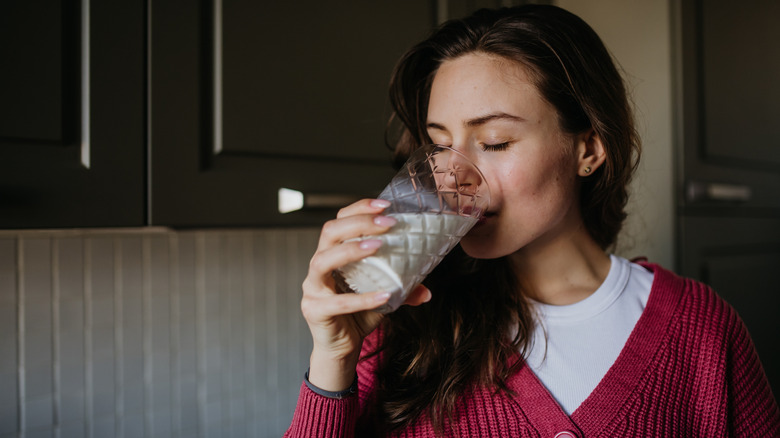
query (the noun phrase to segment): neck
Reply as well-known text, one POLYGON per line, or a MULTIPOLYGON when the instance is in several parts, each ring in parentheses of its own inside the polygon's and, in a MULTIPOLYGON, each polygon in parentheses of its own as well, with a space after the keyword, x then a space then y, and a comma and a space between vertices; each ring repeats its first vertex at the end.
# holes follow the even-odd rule
POLYGON ((595 242, 582 227, 550 242, 536 242, 532 246, 526 247, 511 255, 510 259, 517 273, 521 289, 528 297, 542 303, 554 305, 564 305, 576 303, 590 296, 604 281, 609 271, 611 263, 609 257, 595 242))

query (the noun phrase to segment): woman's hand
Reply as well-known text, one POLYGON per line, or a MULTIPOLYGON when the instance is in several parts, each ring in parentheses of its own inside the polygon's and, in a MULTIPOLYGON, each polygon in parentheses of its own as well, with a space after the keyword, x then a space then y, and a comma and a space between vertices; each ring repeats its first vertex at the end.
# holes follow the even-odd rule
MULTIPOLYGON (((348 293, 339 293, 333 271, 347 264, 374 254, 382 243, 378 240, 349 240, 362 236, 383 234, 395 224, 395 219, 380 214, 389 204, 386 200, 360 200, 340 210, 336 219, 326 223, 322 230, 317 250, 311 260, 307 276, 303 283, 302 311, 313 337, 313 349, 310 361, 309 381, 316 386, 327 391, 340 391, 349 387, 354 379, 356 367, 363 339, 377 327, 383 317, 380 313, 371 311, 387 302, 390 296, 388 292, 380 291, 362 294, 348 293)), ((406 304, 418 305, 430 300, 430 291, 423 286, 419 286, 407 297, 406 304)))

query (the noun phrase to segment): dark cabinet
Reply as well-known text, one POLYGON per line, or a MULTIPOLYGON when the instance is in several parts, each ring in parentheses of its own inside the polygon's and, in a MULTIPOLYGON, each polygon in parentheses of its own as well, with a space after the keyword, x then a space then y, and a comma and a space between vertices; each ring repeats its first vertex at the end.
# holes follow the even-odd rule
POLYGON ((181 227, 296 225, 317 224, 334 215, 334 211, 309 209, 282 215, 277 210, 277 190, 288 187, 308 194, 377 195, 392 174, 384 130, 390 114, 387 86, 393 66, 403 51, 430 31, 443 17, 465 14, 468 9, 505 3, 497 1, 463 2, 433 0, 328 1, 263 2, 244 0, 169 0, 100 2, 85 0, 9 0, 0 4, 0 55, 4 61, 0 91, 0 228, 101 227, 155 225, 181 227))
POLYGON ((199 2, 169 0, 152 3, 151 86, 153 98, 151 108, 152 223, 186 226, 233 225, 283 225, 311 223, 333 215, 333 211, 302 211, 281 215, 277 210, 277 191, 283 187, 311 193, 358 195, 377 194, 392 175, 389 150, 385 146, 384 131, 390 113, 386 88, 394 64, 404 50, 429 31, 435 23, 433 2, 383 0, 368 4, 358 0, 334 4, 313 0, 290 2, 223 1, 199 2))
POLYGON ((135 226, 144 224, 145 204, 145 14, 143 2, 92 2, 88 10, 75 1, 40 1, 11 0, 0 3, 0 57, 3 65, 0 71, 0 228, 26 228, 92 226, 135 226))

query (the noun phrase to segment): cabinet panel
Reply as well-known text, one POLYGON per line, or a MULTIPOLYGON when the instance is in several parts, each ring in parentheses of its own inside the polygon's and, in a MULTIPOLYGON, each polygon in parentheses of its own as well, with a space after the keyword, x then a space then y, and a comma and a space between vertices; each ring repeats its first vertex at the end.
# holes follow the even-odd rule
POLYGON ((382 161, 387 158, 382 135, 390 114, 387 95, 387 84, 396 60, 431 28, 433 23, 431 2, 410 1, 342 2, 336 4, 318 1, 273 2, 269 3, 225 0, 222 4, 221 22, 215 30, 215 35, 221 31, 221 45, 215 45, 216 54, 221 50, 221 81, 223 115, 222 145, 225 151, 310 157, 333 157, 382 161))
POLYGON ((308 192, 349 194, 364 196, 377 195, 392 174, 389 151, 384 145, 384 130, 389 113, 387 86, 393 65, 404 50, 429 31, 435 23, 434 2, 384 0, 367 5, 357 0, 335 6, 312 0, 269 4, 232 0, 195 3, 182 0, 152 2, 152 182, 151 223, 178 226, 206 226, 297 225, 318 223, 334 215, 332 211, 305 211, 282 215, 277 212, 277 192, 280 186, 308 192))
POLYGON ((129 1, 105 2, 41 0, 31 1, 14 0, 0 5, 0 53, 7 62, 0 74, 0 228, 142 225, 144 220, 144 167, 145 41, 143 4, 129 1))
POLYGON ((722 297, 737 310, 747 327, 755 344, 767 375, 775 393, 780 387, 780 356, 776 347, 780 325, 776 316, 780 310, 780 289, 774 275, 780 259, 780 218, 763 218, 759 219, 694 217, 689 216, 681 219, 680 225, 681 231, 686 238, 686 247, 682 253, 680 273, 699 279, 707 283, 722 297))
POLYGON ((4 59, 3 78, 0 84, 0 137, 22 139, 34 142, 63 142, 63 110, 66 105, 74 110, 74 95, 66 96, 68 81, 76 77, 72 74, 75 67, 68 56, 63 56, 63 52, 78 54, 78 40, 73 38, 76 29, 71 28, 73 13, 63 1, 11 1, 4 3, 0 17, 0 59, 4 59), (68 79, 62 78, 70 72, 68 79))
POLYGON ((729 1, 713 2, 701 7, 702 37, 702 92, 704 115, 703 155, 708 159, 717 163, 734 164, 780 171, 780 134, 775 127, 777 116, 780 112, 780 87, 777 83, 777 78, 780 74, 780 58, 777 54, 776 42, 780 40, 780 29, 775 24, 773 18, 780 15, 780 3, 757 0, 744 1, 736 14, 729 1))

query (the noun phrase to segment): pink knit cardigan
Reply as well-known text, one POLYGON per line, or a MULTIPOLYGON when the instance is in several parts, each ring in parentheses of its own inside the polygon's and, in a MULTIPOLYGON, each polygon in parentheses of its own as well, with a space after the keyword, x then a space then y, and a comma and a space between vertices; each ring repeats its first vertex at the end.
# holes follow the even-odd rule
MULTIPOLYGON (((679 277, 655 265, 645 265, 656 273, 647 306, 616 361, 595 389, 569 418, 528 367, 522 367, 507 383, 516 396, 482 390, 464 395, 457 408, 453 429, 446 436, 477 437, 780 437, 780 411, 746 328, 734 310, 705 285, 679 277)), ((319 395, 302 385, 297 407, 287 437, 375 437, 371 415, 377 361, 360 361, 358 369, 358 394, 341 399, 332 399, 319 395)), ((435 437, 430 420, 424 417, 409 427, 392 433, 393 437, 435 437)), ((374 334, 365 340, 363 351, 370 351, 377 339, 374 334)))

